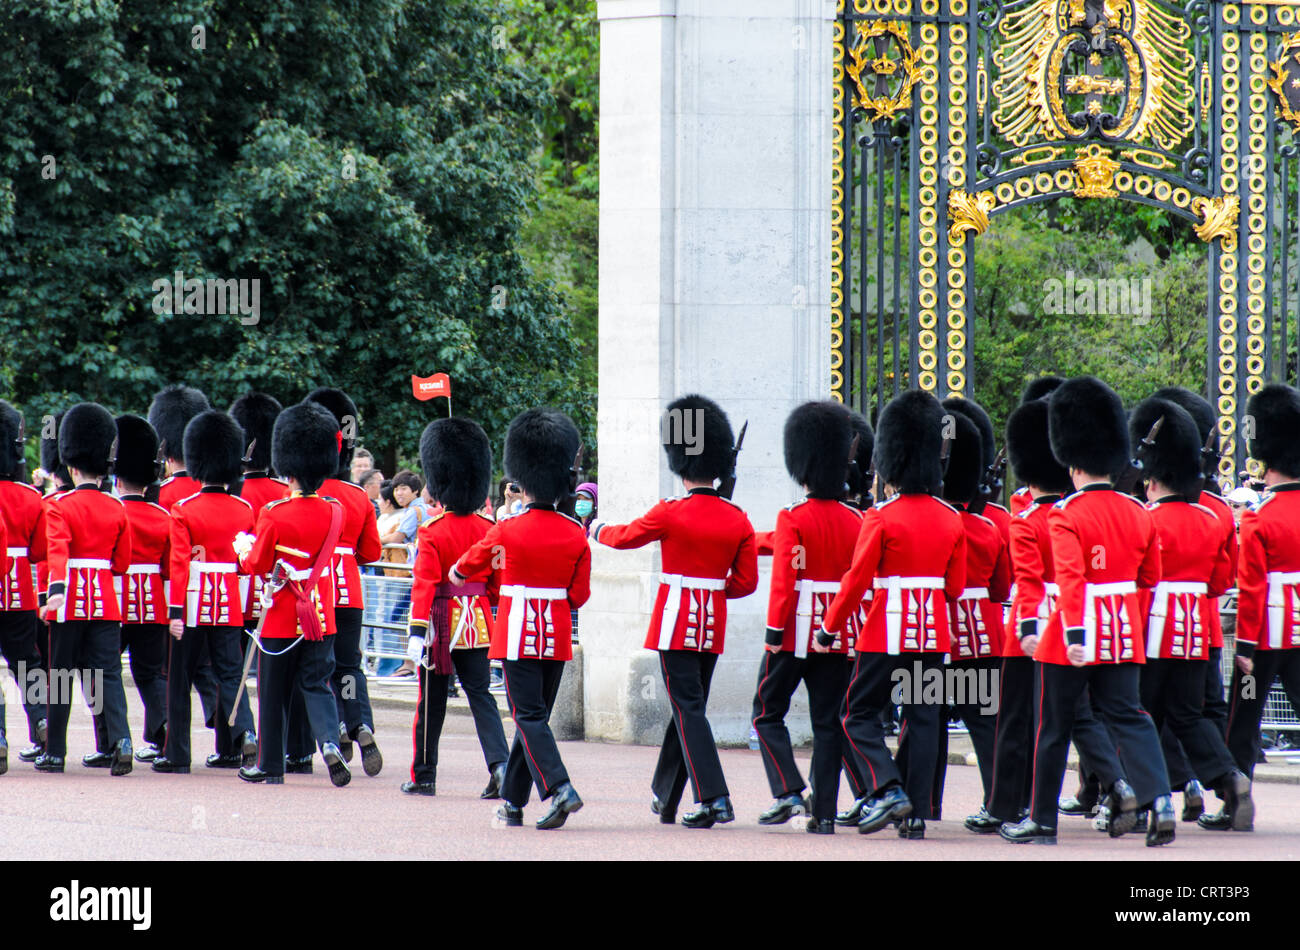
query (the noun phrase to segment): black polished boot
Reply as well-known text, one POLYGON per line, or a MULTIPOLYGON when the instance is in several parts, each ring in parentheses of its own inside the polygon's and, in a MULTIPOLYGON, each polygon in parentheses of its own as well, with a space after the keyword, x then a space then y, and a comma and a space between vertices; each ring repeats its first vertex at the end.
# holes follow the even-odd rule
POLYGON ((243 767, 243 754, 238 752, 222 754, 213 752, 215 753, 208 755, 205 761, 206 767, 220 769, 237 769, 243 767))
POLYGON ((809 814, 808 803, 801 794, 790 794, 778 797, 767 810, 760 814, 757 822, 761 825, 777 825, 787 823, 793 816, 809 814))
POLYGON ((111 776, 123 776, 131 773, 133 766, 133 753, 132 744, 129 738, 122 738, 115 744, 111 753, 110 772, 111 776))
POLYGON ((436 795, 435 783, 431 782, 424 782, 406 781, 401 786, 401 791, 407 794, 429 796, 431 797, 436 795))
POLYGON ((550 801, 550 807, 546 814, 535 825, 540 830, 546 830, 557 829, 563 826, 569 814, 575 813, 583 807, 582 801, 570 783, 566 782, 557 788, 550 801))
POLYGON ((826 835, 834 834, 836 823, 835 819, 819 819, 815 817, 809 817, 806 828, 807 832, 811 834, 826 835))
POLYGON ((480 799, 487 800, 498 799, 505 780, 505 762, 497 764, 491 771, 489 783, 480 795, 480 799))
POLYGON ((135 760, 142 763, 151 763, 161 755, 161 750, 154 743, 144 743, 142 747, 136 750, 134 754, 135 760))
POLYGON ((1031 843, 1053 845, 1057 843, 1057 829, 1040 825, 1031 819, 1027 818, 1016 824, 1007 823, 1002 826, 999 833, 1003 839, 1013 843, 1031 843))
POLYGON ((34 762, 44 754, 45 750, 45 745, 40 742, 19 751, 18 756, 19 760, 25 762, 30 763, 34 762))
POLYGON ((82 759, 83 766, 89 768, 111 768, 113 761, 113 754, 111 751, 99 752, 84 755, 82 759))
POLYGON ((35 761, 34 766, 37 771, 52 773, 64 773, 65 761, 63 757, 53 756, 43 752, 35 761))
POLYGON ((350 769, 344 761, 338 746, 333 743, 325 743, 321 749, 322 756, 328 767, 331 782, 337 787, 342 787, 348 784, 351 779, 350 769))
POLYGON ((235 744, 240 750, 240 761, 241 767, 252 767, 256 765, 258 753, 258 742, 256 734, 251 730, 247 730, 238 737, 235 744))
POLYGON ((1149 820, 1146 838, 1146 846, 1151 847, 1159 846, 1172 842, 1175 837, 1177 818, 1170 795, 1166 794, 1157 797, 1150 808, 1149 820))
POLYGON ((708 828, 716 824, 728 823, 734 820, 734 813, 728 796, 721 796, 709 802, 702 803, 693 811, 689 813, 681 819, 681 825, 690 828, 708 828))
POLYGON ((658 797, 652 798, 651 809, 652 813, 658 816, 661 824, 672 825, 676 823, 676 807, 668 808, 658 797))
POLYGON ((994 818, 982 806, 978 813, 967 817, 963 823, 966 829, 977 834, 998 834, 1003 823, 1000 819, 994 818))
POLYGON ((1255 808, 1252 796, 1252 783, 1250 778, 1240 771, 1234 769, 1220 784, 1217 792, 1224 804, 1223 810, 1229 817, 1230 828, 1235 831, 1252 831, 1255 808))
POLYGON ((354 752, 354 745, 345 723, 339 722, 339 748, 345 762, 350 763, 352 760, 354 752))
POLYGON ((868 834, 880 830, 894 821, 904 819, 912 814, 913 805, 901 786, 892 785, 878 798, 868 801, 857 826, 859 834, 868 834))
POLYGON ((1180 817, 1183 822, 1195 822, 1204 812, 1203 788, 1197 780, 1191 778, 1185 785, 1183 791, 1183 809, 1180 817))
POLYGON ((846 826, 858 825, 863 809, 866 805, 868 798, 865 796, 854 801, 853 805, 847 810, 836 815, 835 821, 837 825, 846 826))
POLYGON ((271 775, 257 766, 251 767, 240 767, 238 773, 240 779, 252 783, 264 783, 270 785, 284 785, 284 775, 271 775))
POLYGON ((8 747, 6 737, 0 732, 0 775, 6 774, 8 768, 8 747))
POLYGON ((522 827, 523 809, 504 800, 498 807, 495 813, 495 818, 496 822, 506 827, 522 827))
POLYGON ((187 764, 183 765, 172 762, 162 755, 158 755, 153 760, 151 764, 151 770, 158 773, 181 774, 190 774, 192 768, 187 764))
POLYGON ((293 757, 286 755, 285 760, 285 774, 313 774, 314 770, 313 763, 313 756, 293 757))
POLYGON ((1111 815, 1107 830, 1108 835, 1113 838, 1121 836, 1133 830, 1137 825, 1137 805, 1136 792, 1123 778, 1116 780, 1108 796, 1108 803, 1111 815))
POLYGON ((1203 814, 1197 821, 1198 826, 1206 830, 1217 831, 1226 831, 1232 829, 1233 817, 1225 805, 1217 814, 1203 814))
POLYGON ((925 823, 923 819, 915 816, 910 816, 901 820, 898 825, 898 836, 903 839, 908 840, 920 840, 924 838, 925 834, 925 823))
POLYGON ((382 771, 383 759, 370 726, 363 724, 358 729, 356 741, 361 751, 363 772, 370 777, 376 776, 382 771))

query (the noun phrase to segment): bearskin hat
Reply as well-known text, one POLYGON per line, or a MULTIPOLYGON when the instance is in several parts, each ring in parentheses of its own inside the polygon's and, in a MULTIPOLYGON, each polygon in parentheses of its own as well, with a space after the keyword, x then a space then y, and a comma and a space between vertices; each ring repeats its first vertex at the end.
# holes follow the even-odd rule
POLYGON ((296 479, 304 492, 315 492, 324 480, 337 474, 341 435, 339 424, 330 410, 320 403, 305 401, 283 410, 275 420, 272 435, 272 466, 281 477, 296 479))
POLYGON ((577 428, 567 415, 551 408, 533 408, 520 413, 510 423, 506 437, 503 464, 508 477, 519 484, 524 491, 539 503, 554 504, 568 494, 570 470, 581 443, 577 428))
POLYGON ((1164 387, 1153 393, 1151 397, 1166 400, 1178 406, 1190 414, 1197 428, 1201 445, 1203 446, 1211 431, 1216 428, 1216 414, 1211 404, 1200 395, 1184 387, 1164 387))
POLYGON ((458 515, 471 514, 482 506, 491 486, 492 466, 492 452, 488 438, 479 424, 467 419, 453 417, 435 420, 426 427, 420 439, 420 458, 430 496, 458 515))
POLYGON ((59 453, 58 438, 58 432, 61 425, 64 413, 60 412, 54 416, 54 436, 49 438, 45 436, 43 426, 39 449, 40 466, 44 471, 66 483, 69 479, 59 453))
POLYGON ((119 479, 136 487, 146 487, 158 479, 159 475, 157 462, 159 439, 152 426, 144 419, 136 415, 126 414, 115 418, 118 441, 118 449, 114 472, 119 479))
POLYGON ((1049 440, 1048 406, 1046 400, 1039 398, 1024 402, 1013 411, 1008 418, 1006 433, 1007 456, 1013 473, 1020 482, 1050 493, 1063 493, 1071 489, 1072 483, 1067 469, 1058 462, 1052 453, 1049 440))
POLYGON ((702 482, 723 478, 729 474, 733 463, 734 434, 726 414, 717 403, 701 395, 690 394, 678 398, 668 405, 661 423, 661 440, 665 450, 670 470, 683 479, 702 482))
POLYGON ((7 401, 0 400, 0 477, 17 478, 24 463, 24 449, 23 442, 24 422, 22 414, 7 401))
POLYGON ((58 426, 58 453, 63 464, 69 468, 75 468, 88 475, 102 476, 108 473, 115 439, 117 434, 113 418, 106 408, 96 403, 79 403, 67 410, 58 426))
POLYGON ((208 399, 200 390, 180 384, 175 384, 165 388, 155 395, 148 409, 148 420, 157 434, 166 457, 170 459, 183 459, 184 432, 187 425, 197 414, 212 409, 208 399))
POLYGON ((1181 495, 1199 495, 1202 476, 1200 461, 1201 443, 1195 421, 1187 411, 1171 401, 1153 396, 1138 404, 1132 411, 1129 422, 1131 443, 1136 446, 1147 434, 1154 423, 1163 417, 1163 422, 1152 446, 1143 454, 1143 479, 1156 480, 1181 495))
POLYGON ((1069 379, 1052 392, 1049 398, 1049 439, 1053 454, 1062 465, 1091 474, 1116 477, 1126 468, 1131 457, 1126 416, 1119 396, 1101 380, 1091 376, 1083 376, 1069 379))
POLYGON ((236 421, 227 413, 209 409, 193 418, 185 430, 183 443, 186 471, 192 477, 206 484, 229 484, 239 479, 242 471, 241 461, 245 446, 245 434, 236 421))
POLYGON ((844 493, 853 430, 848 410, 840 403, 827 400, 803 403, 790 413, 784 427, 784 459, 787 470, 796 482, 807 486, 811 496, 838 500, 844 493))
POLYGON ((955 396, 943 400, 942 404, 945 410, 959 412, 963 414, 975 424, 980 438, 981 450, 986 466, 992 462, 997 453, 995 429, 989 416, 982 406, 972 400, 955 396))
POLYGON ((875 437, 869 421, 860 413, 849 410, 850 424, 854 434, 858 438, 856 474, 853 469, 849 469, 849 492, 856 495, 864 495, 872 489, 868 475, 872 467, 872 459, 875 437))
POLYGON ((943 439, 944 411, 938 400, 928 393, 920 390, 910 390, 901 393, 888 403, 881 412, 875 434, 874 459, 875 469, 884 481, 903 493, 925 493, 939 490, 943 478, 941 456, 943 439))
POLYGON ((1029 382, 1024 388, 1019 401, 1024 403, 1042 398, 1049 395, 1065 381, 1062 377, 1054 375, 1045 375, 1029 382))
POLYGON ((275 419, 283 409, 280 402, 270 395, 257 392, 249 392, 235 400, 228 412, 240 426, 249 444, 256 441, 247 467, 253 471, 264 471, 270 467, 272 435, 275 419))
POLYGON ((329 410, 336 420, 336 425, 344 433, 335 472, 331 474, 343 479, 350 477, 350 468, 358 435, 359 417, 357 408, 353 400, 340 389, 323 387, 310 392, 303 402, 317 403, 329 410))
POLYGON ((1269 468, 1289 477, 1300 477, 1300 392, 1288 385, 1274 383, 1265 386, 1248 400, 1246 422, 1252 429, 1247 444, 1248 454, 1269 468))
POLYGON ((943 481, 943 498, 948 501, 964 505, 972 502, 978 493, 985 466, 981 434, 975 422, 965 414, 949 409, 949 417, 952 421, 951 433, 953 437, 950 447, 948 462, 943 481))

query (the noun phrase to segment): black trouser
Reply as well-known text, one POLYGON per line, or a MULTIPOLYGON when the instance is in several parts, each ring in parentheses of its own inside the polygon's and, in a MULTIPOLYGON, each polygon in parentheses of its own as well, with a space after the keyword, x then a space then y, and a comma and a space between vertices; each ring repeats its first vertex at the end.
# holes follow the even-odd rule
MULTIPOLYGON (((356 608, 337 608, 336 613, 336 634, 328 639, 333 640, 334 670, 331 676, 331 689, 336 701, 337 722, 345 725, 349 736, 355 739, 362 724, 374 730, 374 722, 367 681, 363 670, 360 644, 363 610, 356 608)), ((296 695, 291 698, 288 721, 288 755, 297 758, 305 758, 311 755, 314 746, 312 730, 306 718, 305 707, 301 696, 296 695)), ((333 741, 337 741, 337 727, 333 741)))
POLYGON ((1028 807, 1032 791, 1033 775, 1031 754, 1033 746, 1036 712, 1036 678, 1032 657, 1010 656, 1003 659, 999 685, 999 706, 995 729, 993 774, 986 805, 989 814, 1004 821, 1017 822, 1022 811, 1028 807))
POLYGON ((1208 653, 1208 660, 1205 672, 1205 692, 1202 715, 1213 724, 1224 737, 1227 736, 1228 704, 1225 700, 1222 663, 1223 647, 1210 647, 1208 653))
POLYGON ((1079 754, 1081 774, 1096 782, 1102 791, 1108 791, 1118 779, 1125 777, 1126 771, 1118 749, 1118 737, 1113 734, 1109 722, 1098 718, 1094 713, 1089 689, 1085 688, 1075 703, 1074 720, 1071 732, 1071 738, 1079 754))
MULTIPOLYGON (((946 704, 941 712, 937 755, 933 765, 935 772, 932 793, 931 814, 934 819, 941 818, 941 807, 948 763, 948 722, 952 719, 960 719, 966 727, 975 751, 982 784, 982 804, 987 806, 992 785, 996 740, 996 710, 983 707, 977 702, 946 704)), ((988 657, 962 661, 951 665, 963 675, 967 699, 978 698, 979 679, 990 678, 1000 679, 1001 658, 988 657)))
POLYGON ((167 689, 166 673, 168 629, 166 624, 123 624, 121 636, 121 651, 129 651, 129 662, 132 676, 144 706, 143 741, 160 747, 165 740, 167 689))
POLYGON ((49 644, 50 676, 48 699, 48 729, 47 754, 57 757, 67 757, 66 735, 72 697, 72 679, 75 671, 83 670, 82 689, 92 713, 98 708, 103 718, 103 727, 110 746, 129 737, 125 697, 121 677, 120 640, 120 621, 100 621, 51 622, 49 644), (102 691, 95 681, 102 678, 102 691))
MULTIPOLYGON (((880 712, 893 703, 894 670, 902 669, 910 679, 915 673, 915 664, 919 662, 923 671, 942 668, 943 653, 858 654, 847 692, 847 713, 842 724, 847 740, 873 798, 889 785, 902 784, 912 803, 915 817, 929 817, 934 775, 933 763, 937 750, 941 703, 912 703, 912 690, 904 688, 900 730, 900 750, 905 739, 908 744, 907 755, 927 763, 927 767, 911 769, 905 783, 885 744, 880 712)), ((915 684, 919 693, 922 684, 915 684)))
POLYGON ((652 781, 652 792, 668 812, 676 811, 689 777, 697 802, 708 802, 729 794, 706 710, 711 681, 719 654, 702 651, 680 650, 660 650, 659 654, 661 670, 670 702, 672 720, 667 726, 652 781))
POLYGON ((516 730, 508 758, 502 799, 522 809, 529 801, 531 784, 536 784, 541 800, 551 797, 559 787, 570 781, 549 723, 549 717, 556 699, 564 670, 565 661, 525 659, 503 662, 506 693, 516 730))
MULTIPOLYGON (((488 649, 484 648, 452 650, 451 656, 455 671, 466 691, 480 744, 489 772, 507 760, 509 754, 497 702, 489 691, 490 679, 488 649)), ((411 771, 412 780, 418 783, 435 783, 439 740, 445 717, 450 675, 436 675, 419 662, 416 669, 419 685, 419 690, 413 736, 414 754, 411 771)))
POLYGON ((204 718, 205 726, 215 731, 215 749, 218 754, 229 754, 233 748, 229 731, 217 725, 228 718, 229 710, 222 708, 220 698, 221 690, 218 676, 215 672, 210 659, 208 646, 206 640, 201 646, 197 665, 191 677, 192 684, 199 696, 204 718))
POLYGON ((809 700, 809 710, 813 733, 813 758, 810 770, 813 788, 813 816, 830 821, 835 817, 842 755, 842 733, 839 712, 847 687, 849 668, 842 654, 811 654, 802 659, 789 652, 765 653, 760 668, 757 688, 753 703, 753 726, 758 735, 768 781, 774 797, 801 793, 805 786, 795 761, 790 737, 784 721, 794 692, 801 680, 806 684, 809 700))
MULTIPOLYGON (((1235 767, 1233 759, 1216 727, 1202 716, 1205 683, 1204 660, 1160 659, 1147 658, 1140 675, 1140 694, 1143 708, 1149 713, 1157 728, 1171 731, 1190 762, 1191 774, 1207 787, 1218 789, 1235 767)), ((1174 786, 1174 775, 1170 773, 1170 785, 1174 786)))
MULTIPOLYGON (((29 742, 37 742, 37 724, 45 714, 44 704, 34 701, 40 698, 31 687, 36 682, 31 675, 43 668, 37 645, 37 616, 35 610, 0 611, 0 651, 16 681, 28 722, 29 742)), ((3 688, 0 688, 0 737, 6 736, 6 713, 3 688)))
POLYGON ((233 737, 255 729, 246 691, 240 698, 238 710, 233 727, 227 724, 225 710, 233 709, 242 669, 242 655, 239 648, 241 628, 237 626, 187 626, 181 639, 170 638, 170 655, 168 664, 166 722, 164 756, 170 763, 185 766, 191 765, 190 729, 191 725, 191 685, 206 646, 213 674, 217 680, 220 696, 212 726, 219 733, 225 731, 233 742, 233 737))
POLYGON ((1128 768, 1128 781, 1133 785, 1140 808, 1149 807, 1155 798, 1170 793, 1157 730, 1148 714, 1139 705, 1139 665, 1132 663, 1108 664, 1081 667, 1039 662, 1037 671, 1041 701, 1034 753, 1034 786, 1031 804, 1031 818, 1041 826, 1056 827, 1058 803, 1066 767, 1069 744, 1079 700, 1086 690, 1114 738, 1128 768))
POLYGON ((1280 678, 1293 709, 1300 712, 1300 647, 1276 650, 1257 650, 1253 657, 1253 681, 1243 681, 1241 670, 1234 665, 1229 706, 1227 743, 1238 769, 1252 777, 1261 746, 1260 728, 1266 701, 1275 678, 1280 678))
POLYGON ((847 716, 847 684, 852 675, 856 658, 844 656, 845 678, 844 693, 841 697, 838 714, 841 734, 841 761, 843 774, 847 781, 855 802, 869 795, 873 790, 864 778, 856 759, 843 733, 843 723, 847 716))
POLYGON ((305 707, 305 719, 317 747, 338 741, 337 712, 329 682, 333 669, 334 651, 330 636, 318 641, 300 640, 289 648, 294 641, 287 638, 268 638, 262 642, 267 652, 258 653, 257 676, 259 701, 258 724, 259 741, 258 766, 270 776, 284 775, 286 740, 286 727, 291 701, 296 695, 300 695, 305 707))
MULTIPOLYGON (((1162 750, 1171 787, 1175 791, 1183 791, 1187 782, 1196 778, 1185 752, 1169 722, 1156 715, 1156 711, 1149 706, 1144 698, 1143 705, 1160 725, 1160 735, 1162 750)), ((1141 677, 1144 685, 1147 675, 1145 668, 1141 677)), ((1203 693, 1197 697, 1203 701, 1203 693)))

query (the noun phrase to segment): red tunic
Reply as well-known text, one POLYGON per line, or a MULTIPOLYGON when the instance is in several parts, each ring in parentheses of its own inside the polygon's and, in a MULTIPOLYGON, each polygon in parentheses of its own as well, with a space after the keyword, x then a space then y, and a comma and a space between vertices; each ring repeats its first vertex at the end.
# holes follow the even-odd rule
MULTIPOLYGON (((295 573, 294 578, 304 583, 328 537, 333 505, 341 504, 319 496, 292 492, 291 497, 266 504, 257 515, 255 530, 256 540, 246 556, 238 560, 243 572, 264 576, 270 574, 278 561, 282 561, 295 573)), ((295 596, 287 585, 276 593, 262 628, 262 637, 276 639, 294 638, 300 634, 295 596)), ((336 633, 332 585, 326 567, 310 595, 326 636, 336 633)))
MULTIPOLYGON (((1238 549, 1237 528, 1231 507, 1218 495, 1204 490, 1200 495, 1199 503, 1210 510, 1224 525, 1229 539, 1228 546, 1228 554, 1230 561, 1230 575, 1225 590, 1236 586, 1236 577, 1238 558, 1238 549)), ((1208 615, 1210 648, 1222 648, 1223 640, 1221 619, 1217 602, 1208 615)))
MULTIPOLYGON (((862 521, 862 512, 842 501, 808 498, 779 511, 772 536, 773 558, 768 610, 766 642, 802 658, 809 653, 812 638, 821 627, 824 615, 839 588, 841 579, 851 564, 854 546, 862 521)), ((852 635, 836 636, 829 652, 847 653, 852 644, 852 635)), ((854 624, 850 622, 849 633, 855 634, 854 624)))
POLYGON ((1034 656, 1038 661, 1068 665, 1066 630, 1083 627, 1086 665, 1128 662, 1145 663, 1142 602, 1138 590, 1154 587, 1161 577, 1160 545, 1150 513, 1138 499, 1112 489, 1108 483, 1095 483, 1054 505, 1048 517, 1056 579, 1061 592, 1034 656))
POLYGON ((567 661, 572 658, 572 608, 580 608, 590 596, 590 550, 581 523, 547 505, 531 504, 520 514, 492 525, 456 562, 453 569, 463 578, 481 577, 489 570, 496 572, 500 580, 500 596, 489 655, 491 659, 567 661))
POLYGON ((188 476, 184 471, 180 471, 161 482, 159 487, 158 504, 169 512, 172 506, 177 502, 200 491, 203 486, 198 480, 188 476))
POLYGON ((1241 521, 1237 584, 1238 588, 1237 653, 1249 656, 1254 650, 1300 648, 1300 481, 1273 486, 1255 509, 1244 513, 1241 521))
POLYGON ((1032 505, 1033 501, 1027 486, 1022 486, 1013 493, 1009 500, 1009 513, 1011 517, 1015 517, 1032 505))
POLYGON ((6 541, 6 566, 0 584, 0 611, 36 610, 37 602, 33 585, 32 564, 44 561, 46 549, 45 513, 40 493, 33 487, 16 481, 0 480, 0 509, 6 541))
POLYGON ((428 629, 436 598, 453 598, 448 605, 448 629, 451 634, 450 649, 471 649, 489 646, 491 639, 491 605, 497 598, 496 575, 489 566, 466 578, 469 584, 484 583, 487 588, 486 593, 457 597, 458 586, 447 583, 449 570, 465 552, 486 535, 495 523, 480 512, 465 516, 443 511, 421 526, 417 536, 417 554, 413 570, 413 583, 409 626, 411 635, 423 636, 428 629))
MULTIPOLYGON (((243 476, 238 496, 248 502, 253 509, 255 522, 258 513, 268 503, 286 498, 291 493, 287 483, 264 472, 251 472, 243 476)), ((247 585, 247 595, 244 606, 244 620, 246 626, 252 627, 260 617, 262 585, 264 578, 260 575, 253 575, 247 585)))
POLYGON ((856 643, 857 652, 886 653, 949 652, 948 599, 958 597, 966 586, 966 541, 960 513, 945 502, 926 494, 900 494, 865 511, 850 568, 825 618, 824 629, 832 633, 842 630, 869 588, 876 588, 865 626, 856 643))
POLYGON ((336 608, 364 608, 364 602, 359 563, 370 563, 380 559, 382 551, 373 504, 360 486, 331 478, 325 480, 319 490, 319 495, 335 498, 344 505, 345 521, 332 559, 330 573, 335 588, 334 603, 336 608))
POLYGON ((596 541, 618 549, 638 548, 655 541, 660 541, 662 572, 644 647, 659 650, 694 650, 722 654, 725 645, 726 599, 748 596, 758 584, 757 558, 752 525, 742 509, 712 489, 696 488, 683 497, 662 500, 641 517, 625 525, 600 525, 594 535, 596 541))
MULTIPOLYGON (((966 539, 966 586, 958 599, 949 601, 950 654, 954 662, 1002 655, 1003 614, 1001 605, 1008 597, 1011 580, 1007 546, 996 523, 991 519, 962 510, 961 516, 966 539)), ((995 506, 986 506, 986 511, 994 510, 995 506)), ((1006 509, 996 508, 1004 514, 1006 509)))
POLYGON ((124 505, 116 497, 101 491, 97 484, 88 484, 49 496, 45 501, 45 512, 47 543, 48 596, 65 594, 65 603, 51 620, 58 622, 89 620, 121 621, 121 614, 113 583, 113 574, 124 574, 130 562, 132 539, 124 505))
POLYGON ((1205 660, 1210 646, 1210 617, 1217 615, 1217 598, 1227 589, 1232 571, 1232 563, 1228 553, 1229 539, 1236 532, 1225 527, 1212 511, 1198 504, 1189 504, 1178 496, 1168 496, 1148 506, 1160 540, 1162 579, 1151 591, 1143 593, 1146 654, 1148 658, 1205 660))
POLYGON ((121 598, 122 621, 126 624, 167 623, 168 611, 165 580, 170 567, 170 541, 171 517, 161 506, 145 501, 144 496, 137 494, 122 497, 131 530, 132 545, 130 563, 125 576, 114 579, 121 598))
POLYGON ((248 502, 228 494, 224 487, 212 486, 176 502, 171 509, 169 614, 172 619, 183 619, 187 626, 242 626, 245 592, 233 546, 234 535, 253 530, 253 511, 248 502))
POLYGON ((1006 657, 1025 657, 1019 641, 1024 634, 1042 635, 1059 593, 1056 587, 1048 522, 1051 506, 1061 499, 1059 495, 1049 494, 1032 501, 1013 518, 1010 528, 1010 559, 1013 570, 1014 594, 1007 620, 1002 655, 1006 657), (1021 626, 1028 621, 1033 623, 1032 627, 1021 626))

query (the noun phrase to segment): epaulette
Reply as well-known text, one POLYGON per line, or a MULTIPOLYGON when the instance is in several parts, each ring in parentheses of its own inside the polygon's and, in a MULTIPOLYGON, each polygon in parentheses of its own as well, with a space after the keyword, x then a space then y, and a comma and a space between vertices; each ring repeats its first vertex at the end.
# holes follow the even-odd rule
POLYGON ((963 513, 985 522, 996 529, 997 527, 996 523, 982 514, 976 514, 968 511, 963 513))
POLYGON ((199 496, 202 492, 197 492, 183 498, 179 499, 173 503, 173 507, 179 506, 190 500, 199 496))
POLYGON ((863 513, 862 510, 853 505, 841 500, 837 500, 838 504, 852 512, 858 517, 861 518, 863 513))
POLYGON ((784 510, 788 511, 792 511, 796 508, 804 504, 810 499, 804 498, 795 501, 787 505, 784 510))
POLYGON ((481 511, 476 511, 475 514, 479 517, 487 521, 491 524, 495 524, 496 523, 495 519, 485 514, 481 511))
POLYGON ((438 522, 446 516, 446 511, 444 510, 433 515, 426 520, 421 527, 429 526, 438 522))
POLYGON ((744 509, 732 500, 718 495, 717 498, 722 501, 725 502, 743 513, 744 513, 744 509))
POLYGON ((930 496, 936 501, 948 508, 951 512, 961 515, 960 511, 950 504, 937 496, 930 496))
POLYGON ((252 505, 245 499, 239 496, 232 495, 228 496, 235 499, 239 501, 251 510, 252 510, 252 505))
POLYGON ((1014 516, 1014 518, 1027 520, 1031 515, 1039 506, 1030 504, 1031 505, 1024 508, 1014 516))
POLYGON ((145 504, 157 510, 170 517, 170 512, 159 504, 155 502, 145 502, 145 504))
POLYGON ((896 494, 887 499, 886 499, 877 502, 872 506, 877 509, 882 509, 902 497, 902 493, 896 493, 896 494))
POLYGON ((1195 503, 1191 503, 1191 507, 1198 509, 1204 512, 1214 519, 1216 523, 1219 521, 1218 515, 1212 510, 1206 506, 1197 502, 1195 503))
POLYGON ((583 528, 582 522, 574 516, 557 510, 557 513, 574 523, 579 529, 583 528))
POLYGON ((1261 511, 1266 504, 1279 497, 1276 493, 1269 493, 1264 496, 1253 508, 1247 509, 1256 512, 1261 511))
POLYGON ((295 499, 289 498, 282 498, 267 503, 262 507, 265 509, 270 509, 295 499))
POLYGON ((24 482, 14 481, 12 483, 35 494, 39 497, 42 497, 40 491, 33 486, 24 482))

